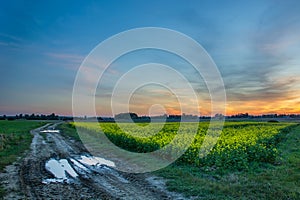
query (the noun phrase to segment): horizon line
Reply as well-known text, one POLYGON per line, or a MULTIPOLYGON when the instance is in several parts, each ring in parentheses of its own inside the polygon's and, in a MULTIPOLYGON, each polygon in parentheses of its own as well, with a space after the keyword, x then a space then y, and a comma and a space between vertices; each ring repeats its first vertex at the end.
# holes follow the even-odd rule
MULTIPOLYGON (((168 116, 166 117, 173 116, 191 116, 196 117, 194 116, 201 117, 216 117, 217 115, 226 117, 234 117, 232 116, 238 117, 238 116, 242 117, 269 116, 267 115, 279 116, 283 116, 300 115, 300 113, 267 113, 253 114, 245 112, 246 113, 239 113, 227 115, 225 115, 218 113, 210 115, 203 115, 185 114, 170 114, 152 115, 140 115, 136 113, 138 117, 153 117, 168 116)), ((7 117, 14 117, 22 115, 24 119, 25 115, 27 115, 32 116, 30 115, 41 116, 41 115, 48 116, 54 114, 55 114, 55 116, 63 117, 67 117, 86 118, 96 118, 100 117, 109 118, 113 118, 116 116, 99 115, 95 116, 87 115, 83 115, 77 116, 61 114, 57 114, 53 112, 54 113, 49 114, 39 113, 28 113, 8 114, 0 114, 0 118, 2 115, 2 117, 6 116, 7 117)), ((119 113, 115 115, 122 114, 123 113, 119 113)), ((134 113, 132 112, 126 112, 129 113, 134 113)))

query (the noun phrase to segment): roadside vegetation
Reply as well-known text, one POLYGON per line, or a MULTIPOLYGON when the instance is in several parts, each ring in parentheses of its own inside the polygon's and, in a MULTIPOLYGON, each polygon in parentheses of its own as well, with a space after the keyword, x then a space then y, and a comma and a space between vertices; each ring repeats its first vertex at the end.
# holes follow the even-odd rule
POLYGON ((29 121, 24 121, 0 121, 0 172, 2 172, 5 166, 10 164, 14 162, 25 150, 29 149, 32 139, 33 136, 30 134, 30 130, 41 126, 45 124, 45 122, 29 121))
MULTIPOLYGON (((237 198, 242 199, 300 199, 300 194, 299 190, 300 186, 300 152, 298 146, 300 139, 300 126, 294 123, 229 122, 226 121, 222 134, 217 143, 210 153, 205 158, 198 158, 199 151, 209 123, 201 122, 196 136, 194 141, 190 147, 176 162, 166 168, 154 172, 155 174, 163 177, 167 180, 166 184, 169 190, 183 193, 189 197, 193 196, 197 199, 233 199, 237 198)), ((145 129, 143 133, 133 124, 123 124, 126 129, 126 133, 121 130, 115 123, 95 123, 83 122, 76 125, 89 131, 98 132, 100 128, 104 131, 107 137, 115 144, 127 150, 137 152, 148 152, 156 150, 168 144, 174 137, 178 129, 179 123, 166 123, 161 131, 156 134, 149 137, 151 130, 156 131, 154 127, 149 126, 149 130, 145 129)), ((60 125, 63 133, 78 140, 79 138, 72 123, 60 125)), ((183 127, 185 131, 189 131, 192 123, 184 123, 183 127)), ((177 148, 172 149, 175 151, 181 148, 180 142, 177 143, 177 148)))
MULTIPOLYGON (((13 163, 18 157, 22 156, 22 154, 25 150, 29 149, 33 136, 30 134, 30 130, 37 128, 47 123, 46 122, 28 121, 23 120, 17 121, 11 121, 1 120, 0 123, 0 172, 3 172, 4 168, 8 165, 13 163)), ((0 184, 0 198, 4 197, 5 192, 4 188, 0 184)))
POLYGON ((81 141, 79 135, 78 135, 74 125, 73 123, 62 123, 57 126, 57 129, 61 130, 61 134, 63 134, 65 136, 70 137, 78 141, 81 141))

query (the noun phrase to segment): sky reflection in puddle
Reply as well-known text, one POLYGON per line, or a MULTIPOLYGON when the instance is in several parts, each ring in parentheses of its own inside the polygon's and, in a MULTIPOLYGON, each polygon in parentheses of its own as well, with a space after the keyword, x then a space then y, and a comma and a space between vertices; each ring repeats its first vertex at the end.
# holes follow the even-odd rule
POLYGON ((47 171, 51 173, 54 177, 55 178, 51 178, 45 179, 41 182, 45 184, 54 183, 70 183, 72 179, 76 179, 79 176, 78 173, 82 175, 86 174, 91 172, 90 167, 102 168, 107 166, 108 167, 115 167, 115 163, 109 160, 102 158, 99 157, 82 155, 83 156, 81 156, 77 158, 70 158, 70 163, 67 159, 63 159, 57 160, 53 158, 52 158, 46 162, 45 167, 47 171))

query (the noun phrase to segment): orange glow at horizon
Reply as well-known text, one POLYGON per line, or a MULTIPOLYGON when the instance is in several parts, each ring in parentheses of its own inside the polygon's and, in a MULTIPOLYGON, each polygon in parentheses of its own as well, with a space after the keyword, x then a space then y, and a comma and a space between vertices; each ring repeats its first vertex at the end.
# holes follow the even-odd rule
MULTIPOLYGON (((270 102, 266 100, 267 101, 259 100, 251 101, 226 101, 226 111, 225 115, 229 116, 234 115, 241 113, 247 113, 251 115, 274 114, 300 114, 300 101, 296 100, 283 100, 270 102)), ((198 112, 197 111, 189 113, 184 113, 187 114, 206 116, 215 115, 216 113, 211 113, 211 106, 210 102, 204 102, 206 103, 201 102, 201 106, 198 112)), ((165 114, 172 115, 182 115, 180 108, 174 102, 174 106, 168 105, 165 109, 165 114)), ((146 115, 150 114, 144 110, 148 110, 149 106, 134 108, 134 105, 130 111, 130 112, 134 112, 140 115, 146 115)), ((106 114, 104 113, 98 112, 97 115, 106 114)), ((161 112, 156 114, 161 116, 161 112)), ((191 107, 190 110, 194 110, 191 107)), ((221 111, 217 113, 222 113, 221 111)))
POLYGON ((281 101, 267 102, 260 100, 256 100, 258 101, 251 101, 247 102, 241 101, 227 102, 228 106, 226 108, 226 114, 228 115, 232 115, 240 113, 248 113, 253 115, 270 114, 299 114, 300 112, 300 101, 289 101, 291 100, 281 101))
MULTIPOLYGON (((229 91, 227 94, 226 109, 225 113, 221 103, 214 103, 214 111, 212 114, 212 104, 208 96, 198 97, 198 103, 199 109, 195 108, 190 103, 189 99, 183 102, 179 102, 177 98, 173 95, 167 95, 164 93, 141 93, 134 98, 132 98, 129 104, 129 111, 137 113, 139 115, 160 115, 164 114, 173 115, 182 115, 183 113, 201 116, 213 116, 218 113, 220 113, 228 116, 243 113, 247 113, 250 115, 275 114, 300 114, 300 94, 297 89, 275 93, 270 92, 249 94, 230 93, 229 91), (154 104, 161 105, 162 109, 155 109, 149 114, 149 110, 154 104), (184 106, 183 112, 181 106, 184 106)), ((109 110, 111 105, 104 101, 97 105, 97 113, 99 116, 104 115, 111 115, 109 110)), ((117 112, 128 112, 126 104, 121 104, 117 112)))
MULTIPOLYGON (((241 113, 247 113, 251 115, 274 114, 300 114, 300 100, 280 100, 271 102, 267 100, 254 100, 250 101, 227 101, 226 111, 225 115, 229 116, 230 115, 235 115, 241 113)), ((200 115, 205 115, 206 116, 213 115, 216 113, 211 113, 211 106, 210 102, 203 103, 202 101, 201 107, 199 110, 200 115)), ((166 109, 166 113, 170 115, 179 115, 184 114, 180 112, 180 108, 173 108, 169 107, 166 109)), ((197 115, 197 113, 185 113, 186 114, 190 114, 197 115)))

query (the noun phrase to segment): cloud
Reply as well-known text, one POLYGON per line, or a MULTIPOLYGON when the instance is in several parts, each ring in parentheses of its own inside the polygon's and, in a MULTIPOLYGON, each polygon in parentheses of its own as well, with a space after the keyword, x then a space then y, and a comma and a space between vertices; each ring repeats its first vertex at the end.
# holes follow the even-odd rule
POLYGON ((273 113, 299 113, 300 111, 299 103, 300 97, 299 88, 294 87, 300 85, 300 78, 290 77, 276 80, 270 80, 268 84, 265 83, 256 87, 246 89, 238 91, 231 91, 228 95, 228 101, 227 114, 234 114, 244 112, 248 112, 252 114, 273 113))
POLYGON ((0 45, 3 46, 9 46, 9 43, 5 42, 0 42, 0 45))
POLYGON ((254 39, 254 47, 256 52, 267 59, 281 60, 286 63, 287 59, 292 59, 291 50, 294 46, 299 46, 300 42, 299 34, 300 30, 300 23, 299 25, 300 18, 299 9, 300 5, 300 1, 294 1, 282 2, 278 1, 270 6, 264 13, 261 18, 260 22, 258 24, 254 39))
POLYGON ((61 53, 57 53, 49 52, 44 54, 46 55, 53 58, 58 59, 62 61, 70 62, 75 63, 81 63, 83 61, 84 57, 85 56, 75 54, 61 53))
POLYGON ((3 46, 7 48, 18 49, 22 49, 23 47, 23 43, 26 41, 22 39, 22 38, 14 36, 15 35, 3 34, 5 33, 0 33, 0 46, 3 46))
POLYGON ((20 37, 15 36, 13 35, 2 33, 0 33, 0 38, 7 40, 5 41, 20 42, 25 42, 23 41, 25 40, 20 37))
MULTIPOLYGON (((299 99, 300 95, 299 87, 300 83, 298 76, 300 75, 299 70, 295 70, 289 63, 296 58, 297 52, 294 46, 299 46, 300 42, 299 36, 300 30, 300 15, 298 11, 300 3, 291 1, 286 4, 286 2, 277 2, 273 4, 263 13, 258 22, 256 30, 252 36, 247 46, 247 53, 241 58, 235 58, 242 60, 233 64, 225 63, 228 70, 224 67, 223 75, 226 87, 229 104, 228 108, 229 112, 240 112, 248 109, 254 113, 256 108, 260 112, 268 112, 267 109, 274 112, 289 111, 294 112, 296 108, 291 102, 295 102, 299 99)), ((296 65, 300 65, 299 61, 296 65)))

